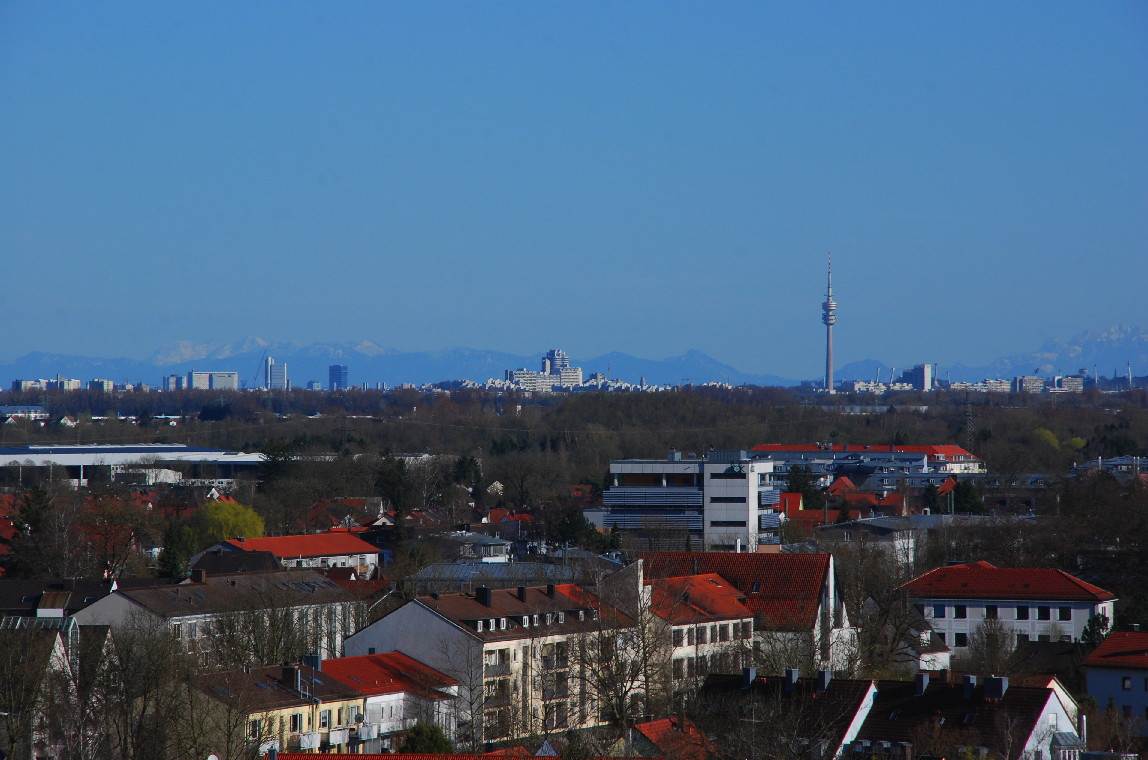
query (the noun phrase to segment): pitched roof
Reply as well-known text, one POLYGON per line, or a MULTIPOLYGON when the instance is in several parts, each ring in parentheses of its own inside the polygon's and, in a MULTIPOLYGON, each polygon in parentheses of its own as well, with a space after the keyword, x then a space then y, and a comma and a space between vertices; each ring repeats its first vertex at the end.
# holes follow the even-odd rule
POLYGON ((634 724, 634 728, 652 744, 663 756, 680 760, 704 760, 717 754, 712 742, 688 719, 666 718, 634 724))
POLYGON ((837 495, 858 490, 856 485, 847 476, 838 476, 826 490, 826 494, 837 495))
POLYGON ((388 653, 346 657, 324 660, 321 670, 366 696, 406 692, 433 699, 445 698, 449 696, 438 690, 457 684, 455 680, 428 666, 398 651, 388 653))
POLYGON ((361 699, 362 695, 338 679, 306 666, 272 666, 252 668, 248 671, 230 671, 213 673, 199 677, 194 683, 200 690, 218 700, 231 703, 250 714, 257 712, 315 703, 361 699))
POLYGON ((655 614, 672 624, 681 624, 752 617, 753 613, 741 602, 746 597, 731 584, 715 572, 697 575, 647 580, 646 584, 651 587, 652 607, 655 614))
POLYGON ((1087 667, 1110 667, 1148 669, 1148 632, 1117 631, 1111 633, 1085 661, 1087 667))
POLYGON ((314 571, 297 569, 213 576, 207 575, 206 582, 159 585, 126 589, 121 588, 115 592, 154 614, 169 619, 265 607, 270 605, 289 607, 351 601, 355 598, 336 584, 314 571))
POLYGON ((1116 599, 1112 593, 1079 579, 1060 570, 1041 568, 999 568, 985 561, 946 565, 928 572, 903 584, 901 588, 915 597, 953 598, 1028 599, 1066 601, 1104 601, 1116 599))
POLYGON ((378 548, 349 533, 343 532, 324 532, 324 533, 228 540, 223 543, 233 549, 248 551, 269 551, 283 559, 359 554, 378 554, 378 548))
POLYGON ((816 623, 822 589, 827 582, 831 558, 830 554, 785 554, 698 552, 644 552, 640 555, 644 562, 644 574, 647 579, 672 577, 702 573, 716 573, 734 585, 745 597, 743 604, 756 615, 758 628, 781 630, 810 630, 816 623))
POLYGON ((543 635, 596 630, 602 625, 594 619, 599 614, 612 624, 631 625, 631 619, 615 609, 601 603, 595 595, 575 584, 555 584, 515 589, 487 589, 490 595, 490 605, 480 600, 484 587, 477 588, 475 594, 465 593, 420 596, 415 601, 485 640, 511 640, 539 634, 534 629, 533 615, 539 615, 538 623, 543 635), (475 623, 492 619, 500 621, 496 631, 485 625, 480 633, 475 623), (524 616, 530 618, 529 628, 523 627, 521 621, 524 616), (501 619, 506 619, 506 628, 501 628, 501 619), (545 621, 547 612, 551 617, 549 625, 545 621), (558 622, 558 613, 562 613, 563 621, 558 622))
POLYGON ((987 701, 983 681, 972 688, 970 696, 966 699, 964 684, 939 683, 931 679, 921 696, 917 696, 917 685, 911 681, 879 681, 873 705, 857 736, 861 740, 919 743, 926 736, 940 739, 939 743, 987 746, 990 750, 1005 753, 1010 760, 1020 757, 1025 747, 1025 739, 1031 735, 1046 704, 1056 697, 1050 688, 1009 685, 1000 701, 987 701))

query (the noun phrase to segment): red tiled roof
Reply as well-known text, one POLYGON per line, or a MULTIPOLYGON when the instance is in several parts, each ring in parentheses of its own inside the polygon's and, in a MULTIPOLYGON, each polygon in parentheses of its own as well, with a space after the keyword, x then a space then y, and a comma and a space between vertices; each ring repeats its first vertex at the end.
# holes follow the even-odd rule
POLYGON ((950 476, 936 489, 940 495, 946 495, 954 491, 957 485, 957 480, 951 476, 950 476))
POLYGON ((454 685, 457 681, 426 665, 398 651, 380 654, 353 656, 324 660, 321 669, 343 683, 367 696, 404 692, 409 692, 430 698, 442 698, 446 695, 436 690, 454 685))
POLYGON ((711 742, 696 727, 691 721, 674 718, 668 718, 635 724, 635 729, 639 732, 667 757, 675 758, 677 760, 704 760, 717 754, 711 742))
POLYGON ((846 452, 894 452, 924 454, 933 459, 938 457, 953 458, 966 458, 977 461, 976 456, 959 446, 949 444, 933 445, 876 445, 836 444, 829 446, 810 444, 789 445, 785 444, 759 444, 751 450, 758 452, 807 452, 830 451, 839 453, 846 452))
POLYGON ((224 542, 233 548, 248 551, 269 551, 281 558, 313 557, 358 554, 378 554, 378 548, 349 533, 328 533, 228 540, 224 542))
POLYGON ((779 510, 787 514, 801 510, 803 507, 803 498, 801 493, 795 492, 781 492, 778 506, 779 510))
POLYGON ((833 481, 833 483, 826 489, 826 493, 833 495, 838 495, 849 492, 856 491, 857 487, 850 478, 844 476, 840 476, 833 481))
POLYGON ((784 554, 697 552, 645 552, 640 555, 644 562, 644 570, 646 578, 663 578, 702 573, 716 573, 734 585, 745 597, 743 604, 756 615, 759 629, 810 630, 816 623, 822 589, 826 583, 831 559, 830 554, 784 554))
POLYGON ((1110 634, 1101 644, 1085 661, 1085 665, 1091 667, 1106 667, 1148 669, 1148 632, 1117 631, 1110 634))
POLYGON ((753 613, 742 602, 744 595, 716 572, 689 576, 649 580, 645 582, 651 587, 652 607, 655 614, 672 624, 680 624, 751 617, 753 613))
POLYGON ((901 588, 913 596, 920 597, 1011 599, 1028 599, 1103 601, 1115 599, 1113 594, 1059 570, 1039 568, 999 568, 986 561, 944 566, 930 571, 904 584, 901 588))

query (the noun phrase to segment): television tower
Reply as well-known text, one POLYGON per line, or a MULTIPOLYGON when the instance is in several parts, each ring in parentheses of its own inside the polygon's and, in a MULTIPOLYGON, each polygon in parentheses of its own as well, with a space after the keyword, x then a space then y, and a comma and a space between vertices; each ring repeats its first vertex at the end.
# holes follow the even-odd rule
POLYGON ((825 388, 828 393, 834 393, 833 376, 833 326, 836 322, 836 311, 837 305, 833 298, 832 291, 831 251, 828 258, 828 274, 826 299, 822 306, 823 310, 822 320, 827 329, 826 336, 826 355, 825 388))

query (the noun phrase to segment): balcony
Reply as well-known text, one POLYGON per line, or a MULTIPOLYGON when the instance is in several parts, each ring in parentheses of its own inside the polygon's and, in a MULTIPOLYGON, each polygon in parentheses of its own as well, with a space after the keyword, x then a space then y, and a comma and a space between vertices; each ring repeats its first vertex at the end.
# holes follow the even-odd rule
POLYGON ((510 674, 511 670, 509 663, 503 663, 491 664, 487 663, 484 668, 484 675, 487 677, 495 677, 506 676, 510 674))
POLYGON ((548 671, 553 670, 564 669, 568 667, 568 657, 564 655, 551 655, 542 657, 542 669, 548 671))
POLYGON ((698 507, 703 506, 702 489, 693 487, 668 486, 666 487, 622 487, 612 488, 603 493, 603 506, 653 506, 698 507))

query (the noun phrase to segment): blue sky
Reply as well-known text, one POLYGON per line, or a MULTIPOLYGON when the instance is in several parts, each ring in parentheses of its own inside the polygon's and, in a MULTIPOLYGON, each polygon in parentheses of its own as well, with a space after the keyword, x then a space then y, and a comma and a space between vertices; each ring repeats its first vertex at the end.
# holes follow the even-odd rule
POLYGON ((7 2, 0 4, 0 247, 9 276, 0 303, 0 359, 33 351, 141 357, 177 340, 371 341, 404 351, 468 346, 530 355, 558 345, 576 359, 615 350, 655 359, 697 348, 744 371, 810 378, 821 372, 825 330, 819 322, 826 251, 834 251, 837 364, 870 357, 893 363, 980 363, 1088 329, 1148 322, 1148 5, 1138 2, 878 3, 418 2, 129 3, 7 2))

